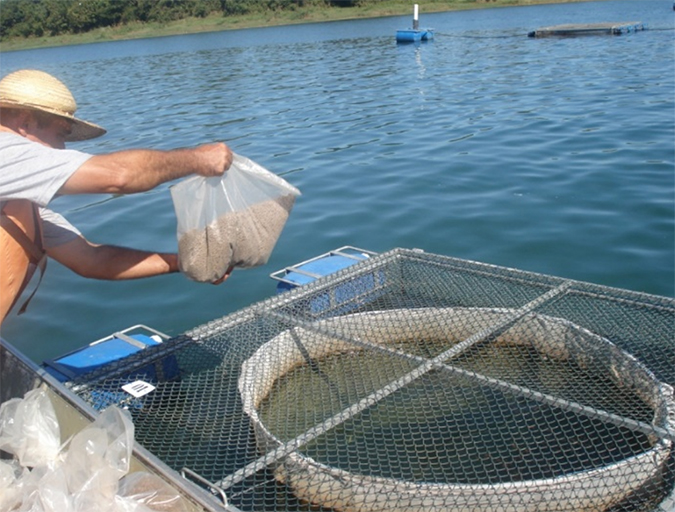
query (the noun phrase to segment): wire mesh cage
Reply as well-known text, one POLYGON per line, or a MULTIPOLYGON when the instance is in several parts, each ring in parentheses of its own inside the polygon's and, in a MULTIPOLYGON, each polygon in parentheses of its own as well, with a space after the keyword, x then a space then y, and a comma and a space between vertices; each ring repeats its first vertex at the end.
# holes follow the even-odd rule
POLYGON ((496 511, 663 511, 672 506, 675 477, 675 300, 397 248, 207 324, 68 385, 97 409, 114 403, 130 409, 139 442, 169 466, 224 497, 231 509, 265 511, 496 511), (155 390, 135 399, 119 390, 134 378, 151 382, 155 390))

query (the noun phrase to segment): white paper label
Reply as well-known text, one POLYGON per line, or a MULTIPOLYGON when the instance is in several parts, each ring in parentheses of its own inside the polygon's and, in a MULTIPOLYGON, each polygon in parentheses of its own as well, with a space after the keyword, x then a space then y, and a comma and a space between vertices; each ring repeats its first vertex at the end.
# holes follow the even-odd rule
POLYGON ((155 386, 149 383, 139 380, 122 386, 122 389, 133 396, 137 398, 141 397, 149 393, 155 389, 155 386))

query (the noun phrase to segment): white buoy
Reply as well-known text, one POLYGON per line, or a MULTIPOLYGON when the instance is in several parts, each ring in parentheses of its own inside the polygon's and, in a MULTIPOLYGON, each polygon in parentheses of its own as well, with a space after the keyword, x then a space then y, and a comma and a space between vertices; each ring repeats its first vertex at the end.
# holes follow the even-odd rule
POLYGON ((418 21, 419 13, 419 8, 418 4, 414 4, 413 28, 413 30, 418 30, 419 28, 419 19, 418 21))

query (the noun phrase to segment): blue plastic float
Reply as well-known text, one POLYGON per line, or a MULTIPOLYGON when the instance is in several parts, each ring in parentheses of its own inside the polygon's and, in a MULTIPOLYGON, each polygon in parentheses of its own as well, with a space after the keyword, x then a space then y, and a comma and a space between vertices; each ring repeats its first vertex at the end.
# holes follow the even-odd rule
POLYGON ((376 253, 351 246, 344 246, 272 273, 270 277, 278 281, 277 290, 278 293, 292 289, 302 285, 308 284, 320 278, 349 267, 368 258, 376 253))
POLYGON ((397 30, 396 37, 397 43, 411 43, 431 40, 434 36, 434 30, 429 28, 419 29, 419 11, 418 4, 414 4, 413 25, 411 29, 405 29, 397 30))
MULTIPOLYGON (((344 246, 329 252, 272 273, 270 277, 278 281, 277 293, 281 293, 313 282, 323 277, 328 276, 366 260, 377 253, 350 246, 344 246)), ((354 309, 363 301, 372 301, 382 288, 386 281, 386 277, 381 270, 374 269, 370 272, 367 272, 357 278, 341 284, 337 284, 331 292, 322 292, 308 299, 308 311, 312 314, 323 313, 330 310, 337 314, 344 314, 354 309)))
MULTIPOLYGON (((43 368, 61 382, 70 381, 88 373, 98 370, 124 358, 151 347, 161 344, 168 337, 143 325, 137 325, 92 343, 84 347, 68 353, 56 359, 43 361, 43 368)), ((137 373, 142 374, 149 378, 156 378, 158 373, 162 373, 164 378, 170 378, 177 374, 177 368, 172 367, 156 368, 151 364, 137 370, 137 373)))

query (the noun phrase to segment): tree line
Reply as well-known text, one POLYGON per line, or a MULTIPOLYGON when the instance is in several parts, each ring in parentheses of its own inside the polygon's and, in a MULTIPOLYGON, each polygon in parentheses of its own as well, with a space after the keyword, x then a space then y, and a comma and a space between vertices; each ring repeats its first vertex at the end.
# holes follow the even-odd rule
POLYGON ((305 5, 348 6, 357 5, 366 0, 0 0, 0 40, 18 37, 27 38, 89 32, 94 29, 121 25, 134 22, 148 23, 153 22, 165 23, 190 17, 205 17, 211 15, 229 16, 297 8, 305 5))

